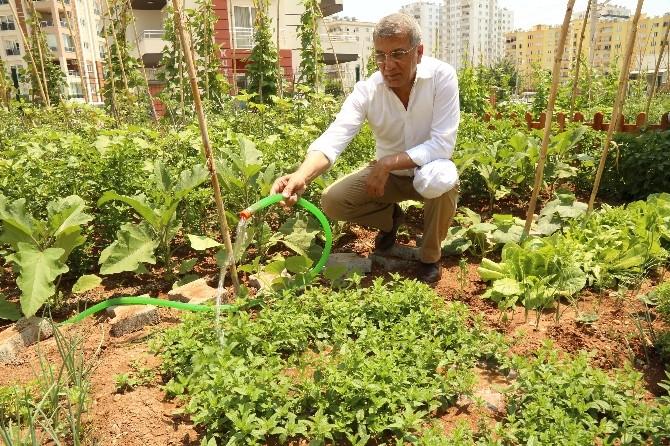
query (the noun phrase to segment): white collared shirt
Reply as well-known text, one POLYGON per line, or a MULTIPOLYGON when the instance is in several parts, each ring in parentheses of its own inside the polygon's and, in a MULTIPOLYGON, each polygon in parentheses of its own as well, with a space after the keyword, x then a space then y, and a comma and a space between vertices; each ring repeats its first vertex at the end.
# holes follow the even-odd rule
MULTIPOLYGON (((460 115, 457 77, 455 69, 450 65, 434 58, 423 56, 417 67, 416 78, 410 94, 407 110, 393 91, 386 85, 380 72, 376 72, 369 78, 356 84, 353 92, 348 96, 335 120, 324 133, 311 144, 308 151, 319 151, 325 154, 332 165, 357 133, 364 122, 368 120, 376 141, 376 155, 378 159, 388 155, 404 152, 419 166, 438 159, 451 159, 455 145, 460 115)), ((393 171, 400 176, 410 176, 414 174, 414 169, 393 171)))

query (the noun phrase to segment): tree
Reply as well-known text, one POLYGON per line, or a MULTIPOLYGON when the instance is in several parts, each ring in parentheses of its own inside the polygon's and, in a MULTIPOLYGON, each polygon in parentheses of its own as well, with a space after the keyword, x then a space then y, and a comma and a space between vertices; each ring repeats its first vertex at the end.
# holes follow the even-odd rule
POLYGON ((133 20, 129 2, 122 0, 109 0, 107 18, 108 22, 104 34, 107 39, 111 39, 107 60, 105 86, 101 89, 106 105, 110 107, 113 115, 145 119, 149 117, 147 106, 140 101, 139 92, 144 88, 143 64, 139 59, 131 55, 133 48, 132 44, 126 39, 126 30, 133 20))
POLYGON ((318 0, 302 0, 305 10, 301 16, 301 24, 298 30, 298 34, 301 40, 301 58, 299 83, 303 83, 317 89, 320 83, 323 53, 318 32, 318 20, 322 17, 318 0))
POLYGON ((256 14, 254 24, 254 34, 255 44, 248 59, 247 70, 247 76, 249 80, 249 92, 258 94, 253 100, 256 102, 270 102, 272 95, 276 95, 278 90, 278 74, 277 70, 278 58, 278 52, 272 40, 271 28, 270 27, 271 21, 269 16, 267 0, 254 0, 254 6, 256 9, 256 14))
POLYGON ((39 82, 45 87, 51 105, 57 104, 63 99, 63 95, 66 85, 64 74, 58 62, 52 59, 52 53, 47 43, 46 36, 39 26, 38 21, 38 15, 26 20, 26 22, 32 31, 31 35, 26 37, 27 44, 24 59, 30 65, 34 59, 37 70, 37 74, 32 70, 22 70, 22 77, 27 79, 31 86, 31 93, 34 101, 40 96, 38 92, 40 91, 39 82), (42 76, 41 80, 38 76, 42 76))

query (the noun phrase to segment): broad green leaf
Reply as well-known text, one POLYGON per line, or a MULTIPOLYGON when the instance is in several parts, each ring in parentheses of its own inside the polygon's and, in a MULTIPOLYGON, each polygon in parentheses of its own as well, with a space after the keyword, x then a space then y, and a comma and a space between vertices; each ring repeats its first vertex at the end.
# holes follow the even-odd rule
POLYGON ((310 246, 314 241, 315 236, 321 229, 315 225, 311 225, 309 219, 296 217, 288 219, 286 223, 280 227, 279 231, 285 236, 280 240, 288 247, 301 256, 306 256, 310 246))
POLYGON ((112 200, 118 200, 130 206, 153 227, 156 227, 158 223, 158 218, 152 206, 147 201, 146 197, 143 195, 138 195, 132 197, 118 194, 114 191, 106 191, 98 201, 98 206, 112 200))
POLYGON ((304 256, 291 256, 286 259, 285 264, 287 270, 292 273, 304 273, 308 271, 312 265, 313 262, 308 257, 304 256))
POLYGON ((92 216, 84 212, 85 206, 84 200, 74 194, 65 198, 50 202, 47 207, 48 215, 48 226, 52 234, 57 237, 61 233, 75 227, 79 227, 94 219, 92 216))
POLYGON ((22 292, 20 300, 23 313, 27 317, 33 316, 48 299, 55 294, 55 287, 54 282, 58 276, 68 271, 68 267, 59 261, 64 251, 59 248, 48 248, 41 252, 35 245, 19 243, 19 251, 6 259, 15 262, 20 268, 16 283, 22 292))
POLYGON ((165 192, 169 191, 172 187, 172 183, 169 170, 165 166, 162 161, 159 160, 154 163, 154 172, 155 182, 158 190, 165 192))
POLYGON ((200 279, 200 276, 191 274, 192 275, 187 275, 182 278, 174 283, 172 288, 175 289, 182 286, 200 279))
POLYGON ((21 317, 21 313, 18 307, 15 303, 8 302, 4 294, 0 293, 0 319, 5 319, 13 321, 18 321, 21 317))
POLYGON ((511 278, 503 278, 494 281, 492 285, 492 289, 496 292, 501 294, 505 296, 513 296, 521 294, 522 291, 521 286, 515 279, 511 278))
POLYGON ((96 275, 82 275, 72 287, 72 294, 79 294, 84 293, 93 289, 100 285, 102 283, 102 279, 96 275))
POLYGON ((185 197, 189 193, 208 179, 210 176, 208 169, 202 164, 198 164, 189 169, 182 171, 178 178, 178 179, 173 188, 174 200, 178 201, 185 197))
POLYGON ((81 235, 82 229, 79 227, 72 227, 65 232, 61 232, 51 247, 60 248, 64 251, 60 261, 65 263, 73 249, 81 245, 85 242, 86 238, 85 236, 81 235))
POLYGON ((347 266, 343 265, 331 265, 333 266, 328 266, 323 269, 322 273, 325 279, 330 280, 334 280, 338 279, 342 277, 346 274, 347 270, 347 266))
POLYGON ((158 246, 158 241, 154 240, 151 230, 145 225, 136 226, 129 224, 124 224, 117 233, 117 240, 115 241, 102 252, 99 261, 101 274, 112 274, 127 271, 134 271, 144 263, 155 264, 156 260, 154 252, 158 246))
POLYGON ((180 264, 179 268, 179 272, 180 274, 184 274, 189 271, 193 269, 198 260, 197 258, 193 258, 193 259, 186 260, 180 264))
POLYGON ((26 211, 25 206, 26 200, 22 198, 9 204, 7 199, 4 195, 0 195, 0 218, 3 222, 3 232, 0 236, 0 241, 10 244, 15 251, 18 250, 18 243, 36 243, 33 240, 33 234, 35 230, 35 222, 31 215, 26 211))

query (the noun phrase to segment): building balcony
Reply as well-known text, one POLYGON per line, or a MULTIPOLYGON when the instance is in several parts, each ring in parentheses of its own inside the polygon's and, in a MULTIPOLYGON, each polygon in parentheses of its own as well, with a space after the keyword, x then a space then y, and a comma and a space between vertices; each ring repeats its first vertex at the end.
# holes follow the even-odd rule
POLYGON ((62 3, 60 0, 33 0, 33 4, 36 11, 41 12, 51 13, 53 9, 61 11, 63 10, 63 3, 67 6, 71 4, 71 0, 66 0, 62 3))
POLYGON ((137 49, 145 67, 155 67, 161 59, 163 50, 169 43, 163 39, 166 30, 145 30, 140 34, 137 49))
POLYGON ((131 0, 131 5, 134 10, 162 10, 166 6, 167 2, 166 0, 131 0))
POLYGON ((357 38, 357 37, 349 35, 335 35, 331 34, 330 36, 326 35, 321 35, 321 43, 323 51, 324 64, 331 65, 337 63, 342 63, 356 61, 359 57, 359 53, 361 49, 361 45, 357 38))
POLYGON ((322 13, 324 17, 327 17, 339 13, 343 11, 343 0, 321 0, 320 4, 320 8, 322 13))

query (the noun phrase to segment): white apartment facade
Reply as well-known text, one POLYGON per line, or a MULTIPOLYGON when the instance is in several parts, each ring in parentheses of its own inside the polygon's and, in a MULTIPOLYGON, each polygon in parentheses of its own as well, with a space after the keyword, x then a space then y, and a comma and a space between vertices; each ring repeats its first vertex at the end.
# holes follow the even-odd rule
POLYGON ((358 21, 352 18, 341 18, 337 17, 331 18, 325 18, 324 23, 325 30, 322 34, 322 48, 327 52, 335 43, 346 44, 347 48, 336 53, 345 56, 337 60, 340 65, 327 65, 325 71, 327 76, 337 81, 341 78, 345 92, 350 92, 357 81, 367 79, 367 65, 370 55, 374 52, 373 31, 376 23, 358 21))
POLYGON ((513 31, 513 12, 503 8, 498 8, 498 0, 444 0, 443 8, 441 51, 440 58, 460 70, 464 65, 464 58, 467 58, 467 64, 473 66, 482 64, 489 66, 504 58, 504 34, 513 31))
POLYGON ((419 24, 422 31, 422 41, 424 48, 424 54, 433 57, 439 57, 441 53, 440 39, 439 36, 443 29, 442 24, 442 5, 429 2, 417 2, 403 6, 400 10, 400 12, 414 17, 419 24))
POLYGON ((26 22, 26 18, 39 14, 39 26, 45 35, 51 54, 45 55, 45 63, 58 63, 66 81, 65 96, 74 101, 82 101, 86 98, 90 102, 98 102, 102 100, 99 91, 102 85, 103 67, 105 60, 105 41, 100 35, 102 31, 101 7, 98 0, 35 0, 27 4, 19 0, 0 0, 0 57, 5 64, 9 76, 13 84, 23 94, 28 94, 28 84, 21 82, 19 74, 22 67, 26 72, 30 68, 24 58, 26 51, 24 36, 34 32, 26 22), (79 69, 80 60, 83 70, 79 69))

